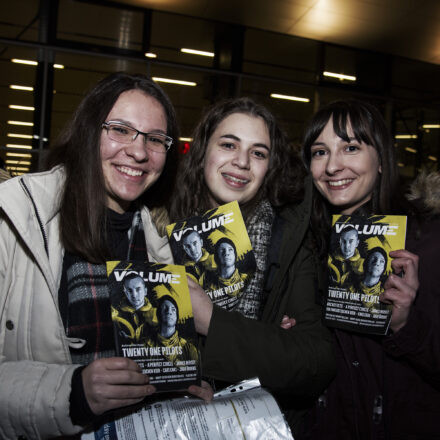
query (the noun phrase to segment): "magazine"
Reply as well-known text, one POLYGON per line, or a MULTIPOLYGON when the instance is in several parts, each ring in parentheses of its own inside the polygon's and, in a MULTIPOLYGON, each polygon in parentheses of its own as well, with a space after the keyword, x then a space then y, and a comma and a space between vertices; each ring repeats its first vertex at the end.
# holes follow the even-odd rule
POLYGON ((384 290, 384 283, 392 270, 391 263, 390 251, 405 248, 406 225, 406 216, 396 216, 374 215, 366 217, 360 216, 334 215, 328 261, 328 279, 329 283, 324 312, 324 320, 327 325, 335 327, 358 332, 383 335, 387 333, 391 316, 390 306, 379 301, 379 296, 384 290))
POLYGON ((186 397, 155 402, 145 405, 135 412, 120 411, 115 419, 98 427, 97 431, 81 435, 81 440, 163 440, 189 440, 193 439, 214 440, 232 439, 293 440, 290 429, 273 396, 266 390, 261 387, 257 379, 252 379, 225 389, 216 394, 212 402, 206 403, 199 399, 191 397, 186 397))
POLYGON ((131 358, 140 365, 144 374, 148 374, 150 381, 158 391, 185 389, 192 384, 200 384, 199 352, 197 348, 197 335, 195 330, 191 303, 184 266, 156 264, 128 261, 108 261, 107 266, 112 317, 117 352, 118 356, 131 358))
POLYGON ((255 258, 238 203, 235 201, 208 211, 202 215, 193 217, 167 226, 167 232, 171 248, 176 264, 184 264, 187 272, 205 291, 214 303, 227 310, 231 309, 237 304, 240 297, 250 280, 256 268, 255 258))

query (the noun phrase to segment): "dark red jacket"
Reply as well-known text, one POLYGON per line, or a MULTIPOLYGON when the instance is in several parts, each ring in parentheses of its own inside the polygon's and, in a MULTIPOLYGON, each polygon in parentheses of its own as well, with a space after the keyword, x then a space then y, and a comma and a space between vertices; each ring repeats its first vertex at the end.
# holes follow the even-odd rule
POLYGON ((337 363, 337 376, 326 392, 318 401, 316 410, 310 417, 311 433, 310 440, 367 440, 386 439, 429 440, 440 439, 440 216, 421 222, 409 220, 406 248, 419 256, 419 276, 420 286, 406 325, 396 333, 384 337, 360 335, 340 330, 335 331, 337 363))

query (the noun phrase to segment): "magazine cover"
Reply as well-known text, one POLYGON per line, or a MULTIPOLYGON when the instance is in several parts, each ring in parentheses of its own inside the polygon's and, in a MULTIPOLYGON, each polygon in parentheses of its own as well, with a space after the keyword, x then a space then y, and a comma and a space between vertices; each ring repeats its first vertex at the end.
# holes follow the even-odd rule
POLYGON ((122 261, 108 261, 107 268, 111 306, 111 312, 114 329, 117 355, 124 357, 129 357, 140 365, 144 373, 149 375, 151 383, 155 385, 158 391, 185 389, 192 384, 200 384, 199 353, 197 347, 197 335, 195 330, 191 302, 187 282, 185 268, 181 266, 122 261))
POLYGON ((328 260, 329 284, 324 313, 324 320, 327 325, 358 332, 385 335, 389 325, 391 315, 390 306, 379 301, 379 296, 384 290, 384 282, 392 271, 390 251, 405 248, 406 224, 406 216, 389 216, 377 215, 366 217, 359 217, 344 215, 334 215, 329 255, 328 260))
POLYGON ((175 263, 185 265, 187 273, 204 289, 214 303, 229 310, 235 306, 254 272, 256 267, 255 258, 238 203, 235 201, 208 211, 202 215, 193 217, 167 226, 167 232, 175 263))

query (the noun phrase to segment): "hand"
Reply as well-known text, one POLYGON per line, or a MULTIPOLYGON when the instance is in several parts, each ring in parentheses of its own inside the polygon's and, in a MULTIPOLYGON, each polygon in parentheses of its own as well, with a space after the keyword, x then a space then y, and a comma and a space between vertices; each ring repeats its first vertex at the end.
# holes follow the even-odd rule
POLYGON ((195 327, 197 332, 203 335, 207 335, 211 319, 213 307, 212 303, 209 297, 201 287, 189 277, 187 277, 193 311, 195 327))
POLYGON ((282 326, 280 327, 287 330, 296 325, 296 320, 293 318, 289 318, 288 314, 283 316, 280 326, 282 326))
POLYGON ((212 388, 209 384, 208 382, 202 380, 201 382, 201 386, 192 385, 188 388, 188 392, 193 395, 202 399, 207 403, 211 401, 213 398, 213 393, 214 395, 212 388))
POLYGON ((85 395, 90 408, 94 414, 99 415, 109 410, 134 404, 142 401, 144 397, 155 393, 155 387, 149 384, 149 376, 142 374, 141 369, 132 359, 117 357, 100 359, 92 362, 82 372, 82 378, 85 395))
POLYGON ((403 271, 403 278, 393 273, 389 276, 384 285, 385 290, 380 296, 381 301, 388 304, 392 304, 392 312, 390 326, 393 332, 397 332, 406 324, 410 309, 415 299, 419 285, 418 274, 418 256, 406 250, 390 251, 390 255, 393 259, 391 263, 393 269, 395 273, 399 274, 403 271))

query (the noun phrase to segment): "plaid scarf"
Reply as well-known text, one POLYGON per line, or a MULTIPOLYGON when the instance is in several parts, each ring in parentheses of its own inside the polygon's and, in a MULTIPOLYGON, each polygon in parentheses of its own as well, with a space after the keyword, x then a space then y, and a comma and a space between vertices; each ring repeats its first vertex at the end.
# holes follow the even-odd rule
MULTIPOLYGON (((82 344, 71 344, 70 349, 72 362, 85 365, 98 358, 115 356, 115 346, 109 294, 107 283, 107 273, 105 264, 92 264, 76 256, 66 252, 64 257, 62 276, 59 292, 59 298, 60 308, 67 336, 73 339, 78 339, 86 342, 82 344)), ((112 259, 119 260, 148 260, 145 242, 145 237, 139 211, 120 214, 108 210, 108 222, 107 229, 112 259)))
POLYGON ((257 206, 247 225, 247 231, 254 251, 256 262, 256 270, 236 306, 233 310, 238 311, 247 317, 260 320, 266 297, 263 289, 265 272, 267 264, 267 254, 270 243, 273 223, 275 216, 274 210, 267 200, 263 200, 257 206))

